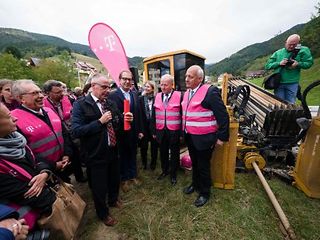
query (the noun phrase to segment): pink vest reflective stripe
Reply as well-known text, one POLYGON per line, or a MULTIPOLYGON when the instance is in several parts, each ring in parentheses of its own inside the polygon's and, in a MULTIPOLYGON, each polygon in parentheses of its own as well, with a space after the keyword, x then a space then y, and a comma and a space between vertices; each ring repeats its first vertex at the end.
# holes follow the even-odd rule
MULTIPOLYGON (((68 97, 64 95, 61 101, 62 108, 63 112, 63 116, 65 121, 69 121, 69 120, 71 117, 72 105, 68 97)), ((44 106, 51 109, 56 112, 55 108, 54 107, 50 101, 49 101, 47 97, 46 96, 43 100, 43 102, 44 106)))
POLYGON ((43 121, 39 118, 33 114, 27 111, 20 109, 16 109, 12 111, 12 115, 18 118, 17 125, 24 135, 28 141, 28 145, 36 156, 38 156, 48 160, 52 162, 56 162, 60 160, 63 155, 64 150, 63 147, 64 142, 63 138, 62 133, 61 121, 57 114, 49 108, 44 107, 43 109, 47 112, 52 125, 54 131, 43 121))
POLYGON ((173 91, 171 96, 166 107, 164 105, 162 99, 162 93, 158 93, 156 96, 154 106, 155 110, 156 128, 156 129, 160 130, 164 129, 165 125, 169 130, 180 130, 181 128, 181 114, 180 112, 181 106, 180 102, 181 98, 181 92, 177 91, 173 91))
POLYGON ((209 84, 204 84, 197 90, 189 101, 190 90, 186 91, 182 103, 182 107, 183 111, 182 118, 183 130, 191 134, 199 135, 204 134, 213 133, 217 131, 218 127, 215 116, 211 110, 203 108, 201 104, 210 86, 209 84))

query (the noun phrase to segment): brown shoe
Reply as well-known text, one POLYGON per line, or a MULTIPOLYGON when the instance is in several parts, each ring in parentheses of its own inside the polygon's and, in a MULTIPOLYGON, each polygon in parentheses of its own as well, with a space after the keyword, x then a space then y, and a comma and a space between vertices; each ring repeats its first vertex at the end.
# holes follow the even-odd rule
POLYGON ((117 224, 118 223, 117 220, 116 220, 109 215, 109 217, 108 215, 104 221, 103 219, 103 223, 107 226, 113 226, 117 224))
POLYGON ((121 184, 121 188, 124 193, 128 192, 129 190, 129 185, 128 181, 123 181, 121 184))
POLYGON ((123 208, 123 204, 121 200, 121 203, 119 200, 114 203, 108 205, 111 207, 118 208, 118 209, 122 209, 123 208))

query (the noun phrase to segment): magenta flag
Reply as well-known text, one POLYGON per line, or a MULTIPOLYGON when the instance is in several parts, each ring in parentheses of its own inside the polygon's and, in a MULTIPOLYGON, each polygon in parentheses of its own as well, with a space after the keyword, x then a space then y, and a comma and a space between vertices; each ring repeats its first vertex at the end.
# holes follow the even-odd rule
POLYGON ((118 80, 119 75, 122 70, 129 70, 128 62, 124 47, 123 46, 120 39, 116 33, 111 27, 104 23, 97 23, 93 25, 89 32, 88 39, 91 50, 92 50, 104 66, 108 71, 114 81, 119 85, 119 78, 118 80))

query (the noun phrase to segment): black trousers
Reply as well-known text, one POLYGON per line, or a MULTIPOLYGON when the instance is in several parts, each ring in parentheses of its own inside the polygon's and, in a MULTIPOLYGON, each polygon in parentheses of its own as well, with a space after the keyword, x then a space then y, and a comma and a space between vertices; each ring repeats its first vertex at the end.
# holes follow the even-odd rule
POLYGON ((145 169, 147 168, 147 155, 149 143, 150 141, 151 149, 151 158, 150 167, 151 169, 155 169, 157 160, 158 152, 158 144, 155 138, 152 137, 149 133, 140 140, 140 150, 142 161, 142 163, 145 169))
POLYGON ((165 130, 165 131, 160 144, 160 152, 161 164, 162 172, 165 173, 170 173, 171 178, 172 177, 176 177, 176 175, 179 164, 180 151, 179 146, 179 141, 173 143, 171 139, 170 141, 170 137, 169 132, 165 130), (169 152, 170 149, 170 154, 169 152))
POLYGON ((202 150, 201 151, 196 149, 190 137, 190 136, 187 135, 186 140, 189 152, 190 157, 192 161, 192 184, 197 192, 201 195, 208 198, 210 197, 210 191, 212 183, 211 182, 211 174, 210 163, 213 151, 213 148, 202 150))
POLYGON ((119 194, 120 178, 120 162, 117 156, 116 148, 112 148, 108 154, 105 164, 100 164, 87 167, 87 171, 89 186, 92 192, 95 207, 97 216, 103 221, 109 214, 109 209, 106 201, 110 204, 115 203, 118 199, 119 194))
POLYGON ((72 141, 71 140, 72 151, 73 153, 70 160, 71 160, 71 163, 74 175, 75 175, 75 178, 77 181, 82 179, 84 177, 81 164, 81 156, 79 147, 72 141))

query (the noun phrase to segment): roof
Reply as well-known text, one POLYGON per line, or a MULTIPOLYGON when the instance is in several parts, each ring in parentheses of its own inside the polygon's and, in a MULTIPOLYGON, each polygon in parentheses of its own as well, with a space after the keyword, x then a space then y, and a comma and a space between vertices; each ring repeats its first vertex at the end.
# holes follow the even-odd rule
POLYGON ((182 50, 174 51, 161 54, 154 55, 146 58, 142 61, 145 62, 150 61, 157 58, 170 56, 174 55, 181 54, 185 53, 190 54, 203 59, 203 60, 207 59, 205 57, 194 52, 184 49, 182 50))
POLYGON ((41 59, 33 57, 31 57, 29 63, 30 61, 30 65, 37 66, 38 66, 41 60, 41 59))

